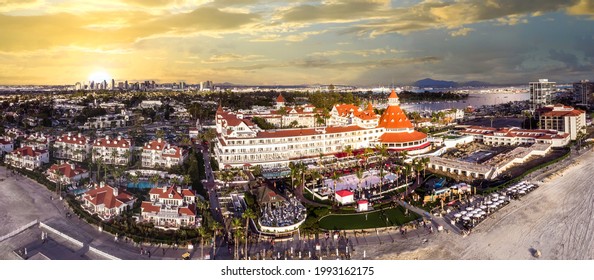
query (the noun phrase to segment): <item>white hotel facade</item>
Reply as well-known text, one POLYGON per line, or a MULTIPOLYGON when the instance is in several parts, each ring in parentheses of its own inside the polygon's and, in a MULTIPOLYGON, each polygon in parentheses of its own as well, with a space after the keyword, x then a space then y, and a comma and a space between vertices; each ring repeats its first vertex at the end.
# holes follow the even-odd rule
POLYGON ((426 135, 415 130, 400 108, 396 93, 392 92, 389 98, 389 107, 381 118, 373 113, 373 109, 370 105, 364 110, 352 105, 338 105, 333 108, 334 117, 341 119, 329 120, 329 123, 344 124, 313 128, 308 128, 273 130, 262 130, 243 115, 225 111, 220 106, 216 113, 216 123, 217 137, 215 144, 214 154, 221 169, 225 168, 244 167, 254 165, 260 165, 265 168, 272 168, 287 167, 291 161, 304 161, 308 159, 318 159, 320 155, 329 156, 343 152, 348 145, 354 150, 381 145, 385 145, 390 150, 397 151, 406 150, 410 154, 416 154, 425 153, 431 149, 426 135), (350 119, 347 124, 343 119, 350 119))

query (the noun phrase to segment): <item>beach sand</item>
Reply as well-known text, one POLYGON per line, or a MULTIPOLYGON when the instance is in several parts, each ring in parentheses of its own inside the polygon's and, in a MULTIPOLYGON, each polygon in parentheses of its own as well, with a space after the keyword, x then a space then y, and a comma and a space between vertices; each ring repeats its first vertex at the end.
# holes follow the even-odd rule
POLYGON ((475 228, 469 236, 463 237, 459 235, 441 233, 433 236, 425 243, 414 242, 414 244, 386 244, 380 247, 371 258, 378 259, 480 259, 516 260, 537 259, 532 255, 535 249, 541 253, 540 259, 594 259, 594 164, 594 153, 588 152, 564 170, 558 172, 550 178, 538 183, 542 186, 519 200, 512 201, 509 205, 498 211, 493 218, 488 219, 475 228))

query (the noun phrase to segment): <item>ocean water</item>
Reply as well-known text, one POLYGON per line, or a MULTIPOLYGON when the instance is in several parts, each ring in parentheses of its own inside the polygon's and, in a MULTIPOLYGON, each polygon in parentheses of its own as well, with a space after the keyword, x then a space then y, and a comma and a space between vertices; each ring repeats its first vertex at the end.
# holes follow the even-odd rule
POLYGON ((509 93, 487 94, 480 94, 470 93, 467 99, 456 101, 446 101, 414 103, 404 103, 399 106, 406 111, 433 111, 456 108, 457 109, 463 109, 469 106, 476 108, 486 105, 493 105, 519 101, 525 101, 529 100, 529 93, 509 93))

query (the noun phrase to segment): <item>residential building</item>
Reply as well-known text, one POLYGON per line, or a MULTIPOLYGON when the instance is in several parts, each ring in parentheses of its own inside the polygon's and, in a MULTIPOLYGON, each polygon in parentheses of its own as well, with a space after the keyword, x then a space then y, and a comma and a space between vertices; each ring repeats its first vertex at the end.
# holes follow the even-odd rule
POLYGON ((24 168, 29 170, 33 170, 40 167, 44 164, 49 163, 49 153, 45 150, 38 150, 31 147, 27 146, 22 148, 16 149, 6 155, 5 160, 6 163, 16 168, 24 168))
POLYGON ((538 110, 539 123, 541 129, 554 130, 567 133, 570 135, 571 140, 576 140, 580 134, 585 136, 586 132, 586 113, 581 110, 575 109, 572 107, 558 104, 556 105, 551 105, 543 107, 538 110))
POLYGON ((187 157, 188 152, 180 147, 173 146, 160 138, 156 140, 150 141, 144 145, 142 149, 141 161, 143 167, 154 168, 170 168, 175 165, 179 165, 183 163, 187 157))
POLYGON ((82 198, 83 202, 83 208, 92 214, 98 214, 100 218, 107 220, 116 216, 127 210, 132 209, 136 199, 132 194, 118 188, 112 187, 102 182, 99 184, 95 184, 93 189, 90 190, 85 193, 82 198))
POLYGON ((79 126, 79 128, 84 129, 102 129, 122 127, 128 126, 132 120, 132 113, 126 110, 121 110, 121 114, 110 114, 102 116, 94 117, 89 118, 83 126, 79 126))
POLYGON ((85 169, 80 166, 73 163, 65 163, 61 164, 55 164, 50 167, 47 171, 47 176, 50 181, 54 182, 58 182, 63 185, 77 185, 81 180, 89 177, 89 172, 85 169))
POLYGON ((529 82, 530 92, 530 102, 531 110, 535 111, 537 109, 544 106, 552 104, 552 97, 556 90, 556 82, 549 82, 548 79, 539 79, 539 82, 529 82))
POLYGON ((76 134, 70 132, 57 138, 54 144, 54 152, 53 156, 56 158, 65 159, 81 162, 87 159, 91 152, 92 148, 92 143, 89 137, 84 136, 80 133, 76 134))
POLYGON ((374 128, 378 126, 379 116, 375 115, 374 109, 371 103, 368 103, 368 107, 364 110, 352 104, 344 104, 334 105, 330 113, 330 118, 328 122, 329 125, 357 125, 361 127, 368 128, 374 128))
POLYGON ((14 149, 14 145, 13 140, 9 137, 1 137, 0 140, 0 157, 4 155, 13 151, 14 149))
POLYGON ((53 141, 54 141, 53 137, 50 136, 46 134, 38 132, 28 135, 21 143, 21 147, 25 147, 28 146, 38 150, 49 150, 53 141))
POLYGON ((95 162, 100 161, 104 163, 110 164, 121 165, 128 165, 132 157, 133 144, 131 139, 125 139, 119 136, 116 138, 112 138, 108 136, 104 138, 95 139, 93 143, 92 150, 92 161, 95 162))
POLYGON ((141 213, 142 221, 153 223, 155 226, 169 228, 192 227, 197 226, 196 211, 196 195, 193 190, 162 186, 164 187, 154 188, 149 191, 150 201, 143 201, 141 205, 141 213))
POLYGON ((516 127, 506 128, 496 128, 476 126, 471 126, 460 132, 461 134, 472 135, 475 141, 480 141, 487 145, 497 146, 504 145, 548 144, 554 147, 561 147, 567 145, 570 141, 570 137, 569 133, 560 132, 553 130, 537 129, 533 130, 525 129, 521 129, 516 127))
POLYGON ((590 82, 589 80, 582 80, 579 82, 573 83, 573 87, 574 101, 579 105, 587 106, 591 105, 594 98, 594 82, 590 82))

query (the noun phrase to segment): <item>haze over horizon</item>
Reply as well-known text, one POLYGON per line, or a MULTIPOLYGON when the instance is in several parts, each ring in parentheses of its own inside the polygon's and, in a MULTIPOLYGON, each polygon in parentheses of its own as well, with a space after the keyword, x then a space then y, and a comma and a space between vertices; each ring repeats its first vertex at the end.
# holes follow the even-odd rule
POLYGON ((72 84, 101 76, 132 80, 184 81, 191 83, 209 80, 239 84, 332 84, 367 85, 409 84, 424 78, 452 81, 481 81, 499 84, 522 84, 542 78, 563 82, 594 78, 594 0, 545 0, 539 1, 481 0, 422 1, 356 0, 296 1, 274 0, 105 0, 100 2, 87 0, 72 2, 57 0, 0 0, 0 84, 72 84))

